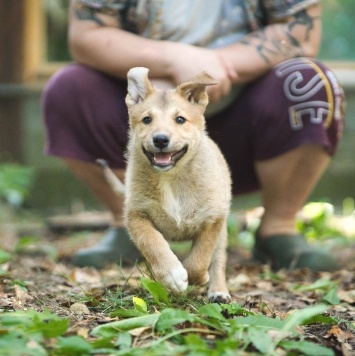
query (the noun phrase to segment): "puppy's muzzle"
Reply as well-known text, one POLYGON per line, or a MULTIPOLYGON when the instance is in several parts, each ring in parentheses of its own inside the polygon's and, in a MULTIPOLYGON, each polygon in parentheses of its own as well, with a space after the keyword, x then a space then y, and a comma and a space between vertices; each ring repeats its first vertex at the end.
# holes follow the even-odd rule
POLYGON ((143 151, 149 160, 152 166, 158 170, 165 171, 169 170, 174 167, 177 161, 179 160, 186 154, 188 147, 186 144, 182 149, 178 150, 169 150, 170 139, 169 136, 162 134, 158 134, 153 137, 152 141, 155 149, 149 150, 143 147, 143 151))

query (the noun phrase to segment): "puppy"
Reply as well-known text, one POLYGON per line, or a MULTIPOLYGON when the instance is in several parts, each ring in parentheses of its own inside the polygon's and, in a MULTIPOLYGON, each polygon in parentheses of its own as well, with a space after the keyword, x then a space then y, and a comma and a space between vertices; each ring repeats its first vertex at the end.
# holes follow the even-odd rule
POLYGON ((205 130, 204 112, 208 103, 206 86, 215 84, 213 78, 203 72, 191 80, 180 85, 176 89, 157 91, 148 80, 148 68, 131 68, 128 74, 128 93, 126 97, 130 125, 125 186, 110 172, 106 171, 107 178, 116 191, 122 193, 125 188, 125 222, 132 239, 151 267, 156 277, 165 287, 173 292, 184 292, 189 284, 203 285, 209 282, 208 296, 211 301, 226 303, 231 299, 226 286, 225 269, 226 265, 227 229, 226 223, 230 208, 231 192, 231 182, 229 169, 224 158, 216 144, 209 138, 205 130), (184 241, 192 239, 192 248, 187 258, 181 263, 171 249, 167 241, 184 241))

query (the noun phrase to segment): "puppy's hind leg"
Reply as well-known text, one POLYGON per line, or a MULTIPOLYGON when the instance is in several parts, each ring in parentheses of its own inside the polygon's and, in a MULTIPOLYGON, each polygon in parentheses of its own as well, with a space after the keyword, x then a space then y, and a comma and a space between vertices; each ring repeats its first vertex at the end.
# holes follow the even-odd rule
POLYGON ((209 282, 208 297, 211 302, 222 303, 228 303, 232 300, 226 284, 226 280, 227 244, 227 232, 226 221, 225 221, 222 229, 214 252, 209 270, 210 280, 209 282))

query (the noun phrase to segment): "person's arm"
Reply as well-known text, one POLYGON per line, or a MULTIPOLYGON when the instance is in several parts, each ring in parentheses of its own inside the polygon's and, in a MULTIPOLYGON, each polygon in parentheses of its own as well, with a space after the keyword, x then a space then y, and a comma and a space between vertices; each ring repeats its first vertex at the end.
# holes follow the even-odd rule
POLYGON ((150 75, 155 76, 163 76, 167 75, 167 63, 165 63, 165 52, 169 51, 170 47, 168 44, 144 38, 120 29, 119 19, 112 15, 107 15, 94 10, 81 4, 75 0, 71 0, 69 30, 69 44, 72 57, 76 61, 107 73, 114 76, 124 78, 131 67, 138 66, 145 66, 150 68, 150 75))
POLYGON ((164 81, 171 87, 190 79, 201 71, 205 70, 215 79, 218 84, 210 88, 210 101, 217 101, 221 96, 226 95, 230 91, 232 78, 236 79, 233 71, 229 73, 224 63, 217 52, 212 50, 175 42, 154 40, 148 39, 121 29, 118 19, 114 16, 105 15, 81 6, 77 1, 72 0, 70 12, 69 41, 72 57, 78 62, 120 78, 125 78, 129 69, 136 66, 143 66, 149 68, 149 76, 154 79, 164 81))
POLYGON ((275 65, 287 59, 298 57, 315 57, 319 49, 321 37, 321 10, 320 5, 315 5, 311 7, 285 19, 282 23, 273 23, 260 30, 248 34, 241 42, 222 48, 216 50, 222 58, 231 63, 238 74, 237 79, 233 82, 240 83, 244 83, 253 80, 267 72, 275 65))

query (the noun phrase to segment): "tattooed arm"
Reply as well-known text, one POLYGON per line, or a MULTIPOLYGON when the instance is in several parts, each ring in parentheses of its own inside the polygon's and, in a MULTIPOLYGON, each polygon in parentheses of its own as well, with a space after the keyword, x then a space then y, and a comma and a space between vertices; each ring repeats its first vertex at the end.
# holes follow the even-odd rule
POLYGON ((230 62, 238 74, 238 79, 234 81, 240 83, 250 81, 267 72, 270 68, 284 60, 300 56, 313 57, 317 55, 319 47, 321 35, 320 5, 316 5, 287 18, 281 23, 273 23, 260 30, 248 34, 241 42, 222 48, 216 50, 223 59, 230 62))
POLYGON ((181 43, 148 39, 121 29, 117 14, 114 16, 96 11, 82 5, 79 1, 71 0, 71 10, 69 32, 69 42, 72 55, 75 61, 105 72, 116 77, 125 78, 130 67, 143 66, 150 69, 149 76, 155 80, 155 84, 166 87, 172 87, 189 79, 201 71, 205 70, 217 80, 218 84, 208 89, 211 101, 218 101, 220 97, 229 93, 235 74, 234 70, 227 71, 228 57, 223 61, 216 51, 181 43))
POLYGON ((159 59, 159 54, 164 53, 164 44, 157 41, 146 39, 121 29, 119 19, 118 13, 112 13, 91 8, 79 1, 75 0, 71 0, 70 7, 69 32, 69 43, 70 49, 73 59, 77 62, 97 69, 117 77, 125 78, 129 69, 134 66, 148 66, 151 70, 151 75, 157 75, 164 67, 159 59))

